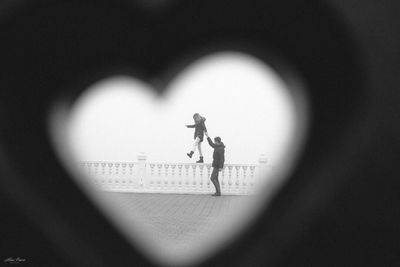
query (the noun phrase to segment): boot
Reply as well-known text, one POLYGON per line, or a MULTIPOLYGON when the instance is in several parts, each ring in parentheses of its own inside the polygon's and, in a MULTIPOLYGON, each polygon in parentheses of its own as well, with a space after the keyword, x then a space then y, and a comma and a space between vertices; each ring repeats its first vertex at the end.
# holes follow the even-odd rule
POLYGON ((192 158, 192 155, 195 153, 192 151, 189 152, 191 153, 187 153, 187 156, 190 158, 192 158))
POLYGON ((197 162, 196 160, 196 163, 204 163, 203 158, 203 156, 200 156, 200 158, 197 162))
POLYGON ((222 194, 217 192, 212 195, 213 196, 222 196, 220 195, 222 194))

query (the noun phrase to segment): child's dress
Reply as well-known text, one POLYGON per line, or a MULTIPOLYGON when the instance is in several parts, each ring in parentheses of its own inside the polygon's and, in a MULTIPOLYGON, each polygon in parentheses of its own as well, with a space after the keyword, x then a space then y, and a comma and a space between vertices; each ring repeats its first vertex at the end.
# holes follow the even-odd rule
POLYGON ((194 137, 195 140, 198 136, 201 142, 203 142, 204 136, 204 132, 207 132, 206 125, 205 127, 205 122, 206 118, 202 117, 201 118, 200 122, 197 123, 192 125, 187 125, 188 128, 195 128, 194 137))

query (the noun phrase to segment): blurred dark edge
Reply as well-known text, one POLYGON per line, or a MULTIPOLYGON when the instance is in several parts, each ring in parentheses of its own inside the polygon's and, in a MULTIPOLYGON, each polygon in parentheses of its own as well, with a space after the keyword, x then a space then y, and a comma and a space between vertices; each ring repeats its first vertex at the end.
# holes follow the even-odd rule
MULTIPOLYGON (((243 21, 260 22, 259 28, 247 33, 249 38, 264 40, 263 31, 277 38, 268 40, 270 45, 296 67, 308 82, 314 115, 310 138, 304 156, 296 167, 294 177, 274 200, 270 209, 240 240, 203 265, 214 266, 399 266, 400 181, 397 163, 400 143, 399 105, 400 53, 400 4, 394 0, 373 1, 367 0, 279 1, 193 1, 175 1, 171 7, 177 19, 170 23, 176 28, 158 24, 157 17, 169 12, 167 4, 153 13, 150 5, 140 8, 140 4, 136 4, 137 13, 127 13, 125 1, 23 1, 14 6, 6 2, 9 11, 0 13, 5 18, 0 21, 0 145, 1 210, 0 263, 9 257, 26 259, 22 266, 147 266, 151 264, 128 245, 67 177, 52 151, 44 130, 48 101, 58 95, 57 86, 69 84, 71 79, 79 80, 86 70, 96 65, 101 65, 111 58, 117 58, 116 64, 135 62, 146 70, 142 77, 150 77, 158 72, 192 44, 186 40, 179 40, 179 36, 188 37, 194 46, 209 41, 204 38, 220 31, 221 38, 234 38, 237 31, 244 35, 246 25, 243 21), (128 51, 123 42, 134 42, 120 37, 133 29, 123 27, 114 36, 113 25, 129 25, 133 21, 132 14, 136 16, 134 27, 147 42, 145 46, 136 45, 137 49, 147 49, 153 53, 132 56, 128 61, 110 47, 128 51), (87 25, 102 25, 89 35, 97 40, 87 40, 80 23, 87 25), (93 54, 81 54, 80 65, 74 61, 74 53, 81 50, 86 52, 94 50, 93 54), (162 37, 178 40, 165 40, 161 46, 159 37, 145 27, 163 32, 162 37), (208 8, 221 11, 216 15, 200 13, 208 8), (244 17, 234 20, 233 15, 241 12, 244 17), (104 58, 94 58, 96 53, 104 52, 104 58), (109 22, 102 15, 111 13, 109 22), (205 25, 202 15, 208 18, 209 24, 205 25), (285 30, 290 30, 292 35, 285 37, 285 30), (76 11, 77 17, 71 16, 71 11, 76 11)), ((77 89, 75 97, 81 92, 77 89)))

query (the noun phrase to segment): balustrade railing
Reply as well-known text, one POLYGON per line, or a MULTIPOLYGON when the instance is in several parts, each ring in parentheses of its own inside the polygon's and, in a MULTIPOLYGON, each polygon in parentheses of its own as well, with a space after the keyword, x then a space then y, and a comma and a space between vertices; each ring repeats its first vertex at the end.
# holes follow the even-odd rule
MULTIPOLYGON (((137 162, 80 162, 81 169, 86 175, 99 189, 107 191, 134 192, 161 193, 183 193, 198 194, 211 193, 215 191, 214 187, 210 179, 212 169, 211 164, 146 162, 146 156, 140 155, 137 162)), ((273 167, 268 165, 266 160, 262 159, 259 164, 226 164, 219 175, 219 179, 222 193, 226 195, 245 195, 254 194, 263 177, 271 174, 273 167)))

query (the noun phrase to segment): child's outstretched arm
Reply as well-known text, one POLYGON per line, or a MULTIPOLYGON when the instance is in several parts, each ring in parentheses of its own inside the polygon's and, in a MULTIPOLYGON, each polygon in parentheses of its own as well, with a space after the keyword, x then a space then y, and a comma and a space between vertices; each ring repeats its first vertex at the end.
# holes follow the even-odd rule
POLYGON ((186 124, 184 125, 188 128, 195 128, 196 125, 190 125, 186 124))

